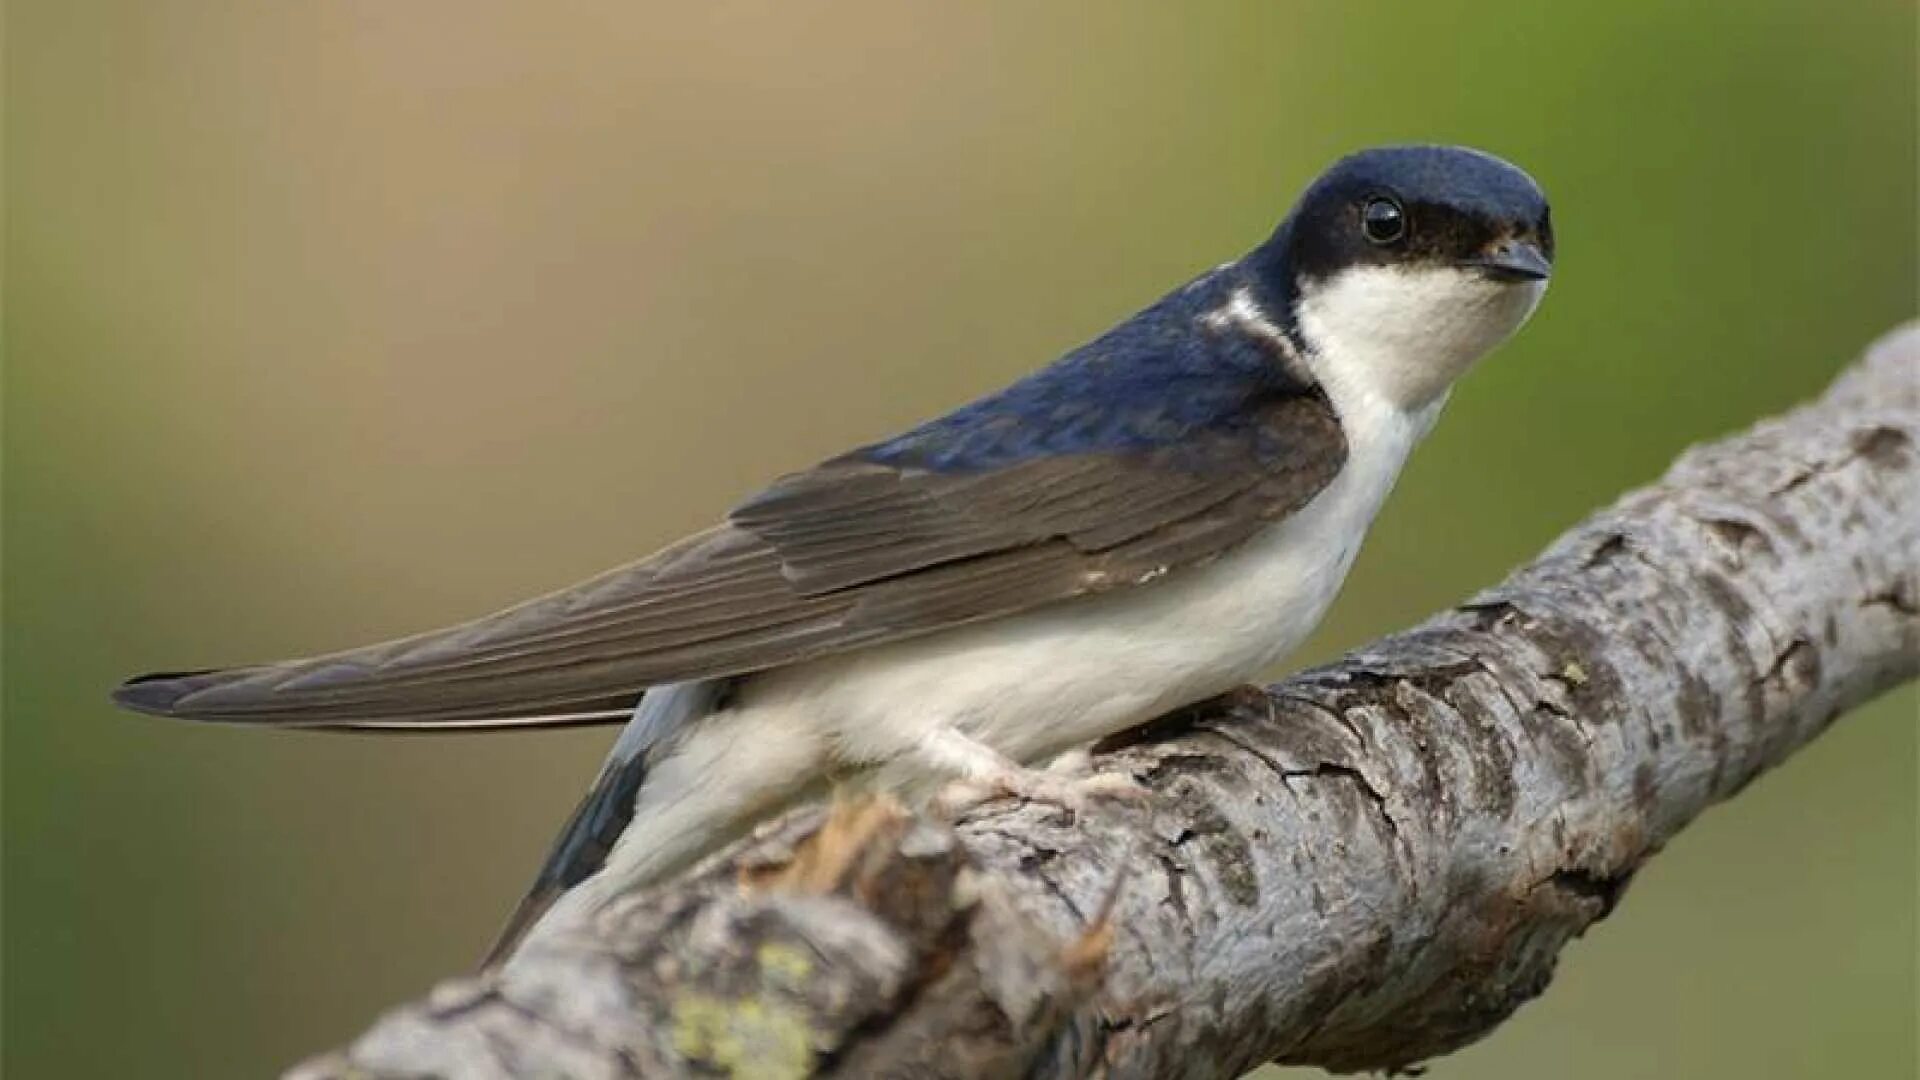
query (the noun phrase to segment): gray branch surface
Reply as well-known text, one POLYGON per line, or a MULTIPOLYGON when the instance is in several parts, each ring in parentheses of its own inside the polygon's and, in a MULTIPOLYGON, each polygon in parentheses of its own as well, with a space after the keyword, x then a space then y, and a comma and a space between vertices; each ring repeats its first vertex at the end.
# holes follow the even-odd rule
POLYGON ((1681 457, 1664 478, 1582 523, 1496 588, 1331 665, 1187 711, 1101 754, 1099 768, 1131 774, 1152 792, 1140 805, 1105 803, 1071 821, 1055 807, 999 801, 945 825, 877 799, 802 810, 774 822, 665 887, 623 898, 588 925, 545 937, 503 971, 456 979, 386 1016, 350 1047, 296 1069, 296 1076, 1233 1077, 1269 1059, 1342 1071, 1403 1069, 1482 1037, 1548 984, 1559 949, 1611 910, 1637 868, 1693 818, 1814 738, 1846 710, 1920 672, 1920 326, 1885 338, 1818 402, 1681 457))

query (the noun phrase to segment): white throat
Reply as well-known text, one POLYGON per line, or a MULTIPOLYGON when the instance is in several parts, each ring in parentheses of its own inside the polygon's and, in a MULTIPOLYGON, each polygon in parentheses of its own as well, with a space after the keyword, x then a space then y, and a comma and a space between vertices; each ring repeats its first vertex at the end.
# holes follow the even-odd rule
POLYGON ((1516 331, 1528 318, 1544 294, 1546 282, 1508 283, 1492 281, 1472 272, 1450 268, 1354 267, 1303 288, 1294 313, 1314 371, 1338 407, 1342 400, 1416 413, 1440 402, 1453 383, 1481 357, 1516 331))

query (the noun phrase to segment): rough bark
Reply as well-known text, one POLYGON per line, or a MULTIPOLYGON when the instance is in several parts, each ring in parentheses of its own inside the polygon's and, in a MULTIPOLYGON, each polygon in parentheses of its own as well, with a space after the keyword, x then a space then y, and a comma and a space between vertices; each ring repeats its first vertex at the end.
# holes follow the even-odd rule
POLYGON ((950 827, 878 800, 802 811, 775 822, 665 888, 625 898, 595 921, 521 956, 506 972, 458 979, 387 1016, 347 1049, 300 1068, 298 1076, 557 1075, 1229 1077, 1270 1059, 1343 1071, 1402 1069, 1481 1037, 1547 985, 1560 947, 1610 911, 1637 868, 1690 820, 1808 742, 1848 708, 1917 674, 1920 658, 1920 328, 1885 339, 1818 402, 1681 457, 1666 477, 1579 525, 1498 587, 1326 667, 1173 716, 1103 754, 1099 767, 1131 774, 1153 793, 1143 805, 1104 804, 1072 821, 1054 807, 995 802, 950 827))

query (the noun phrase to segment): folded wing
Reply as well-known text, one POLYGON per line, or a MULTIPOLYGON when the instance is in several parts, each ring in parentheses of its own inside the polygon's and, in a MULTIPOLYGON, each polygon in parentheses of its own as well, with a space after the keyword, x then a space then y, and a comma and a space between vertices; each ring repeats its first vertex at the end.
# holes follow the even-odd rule
POLYGON ((1341 430, 1322 394, 1267 368, 1200 416, 1168 416, 1143 403, 1130 415, 1096 417, 1102 426, 1086 439, 1061 443, 1059 413, 978 411, 960 434, 975 444, 966 454, 932 454, 927 446, 953 447, 956 433, 942 430, 858 452, 784 479, 733 512, 727 523, 589 581, 466 624, 326 656, 236 669, 142 677, 120 687, 116 700, 137 710, 215 721, 324 727, 463 728, 620 720, 647 685, 745 673, 1136 585, 1216 556, 1306 502, 1330 480, 1345 458, 1341 430), (1054 439, 1043 452, 1007 451, 1042 428, 1054 439))

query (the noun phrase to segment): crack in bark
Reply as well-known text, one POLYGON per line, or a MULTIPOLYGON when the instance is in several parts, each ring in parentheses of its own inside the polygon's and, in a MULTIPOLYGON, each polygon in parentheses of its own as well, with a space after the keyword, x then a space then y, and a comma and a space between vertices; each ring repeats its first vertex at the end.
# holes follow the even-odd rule
POLYGON ((1366 777, 1358 768, 1337 763, 1324 761, 1311 768, 1283 770, 1282 777, 1289 779, 1333 777, 1353 783, 1381 821, 1391 837, 1398 838, 1399 828, 1390 811, 1387 798, 1366 777))
POLYGON ((1861 601, 1862 607, 1872 607, 1879 606, 1888 608, 1899 615, 1909 618, 1920 616, 1920 601, 1916 601, 1913 588, 1907 579, 1899 578, 1893 585, 1886 589, 1868 596, 1861 601))

